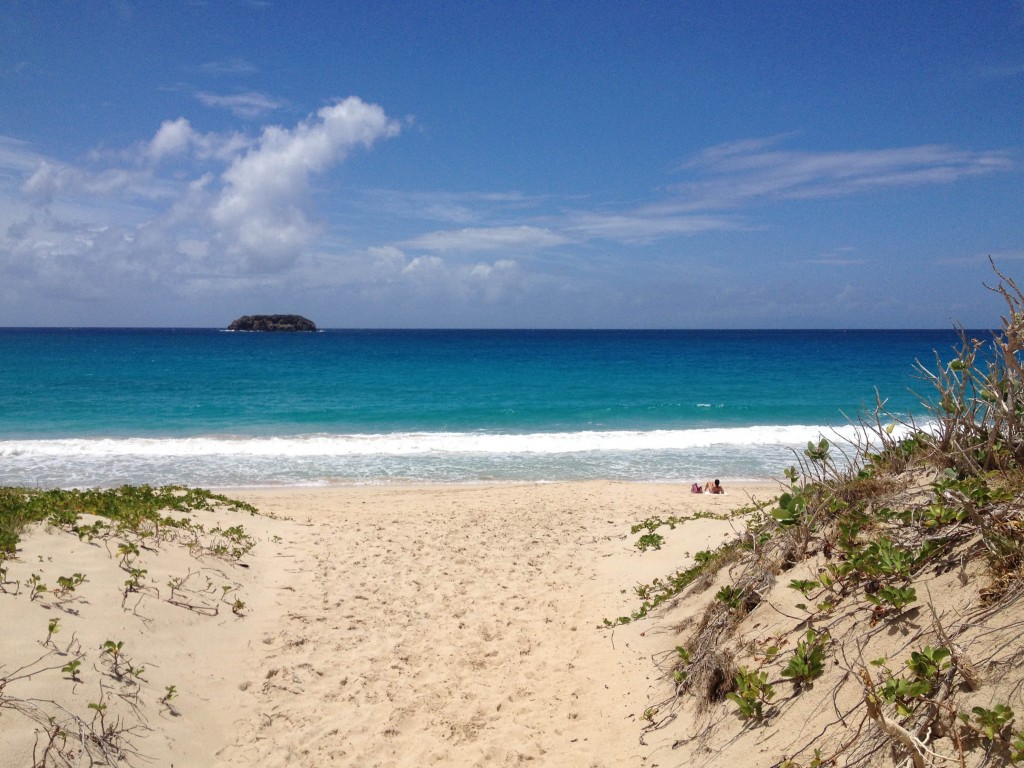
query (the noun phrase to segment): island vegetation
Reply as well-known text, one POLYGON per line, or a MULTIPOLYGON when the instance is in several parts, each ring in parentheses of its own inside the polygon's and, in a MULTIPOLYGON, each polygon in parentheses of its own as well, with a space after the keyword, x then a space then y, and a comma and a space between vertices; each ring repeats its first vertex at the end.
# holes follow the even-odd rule
POLYGON ((245 315, 233 321, 227 328, 231 331, 284 332, 314 332, 318 329, 312 321, 300 315, 286 314, 276 314, 274 315, 245 315))

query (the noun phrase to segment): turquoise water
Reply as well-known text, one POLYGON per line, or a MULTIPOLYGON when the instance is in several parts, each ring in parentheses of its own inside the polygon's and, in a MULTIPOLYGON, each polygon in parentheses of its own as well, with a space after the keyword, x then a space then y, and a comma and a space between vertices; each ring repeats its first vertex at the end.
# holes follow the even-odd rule
POLYGON ((611 479, 688 482, 714 475, 733 480, 777 477, 792 461, 792 450, 847 423, 845 417, 874 402, 876 387, 894 412, 922 412, 910 389, 926 387, 914 374, 915 358, 933 367, 936 350, 947 361, 957 338, 953 331, 329 331, 312 334, 231 333, 210 329, 0 329, 0 484, 52 486, 107 486, 125 482, 184 483, 210 486, 505 480, 611 479))

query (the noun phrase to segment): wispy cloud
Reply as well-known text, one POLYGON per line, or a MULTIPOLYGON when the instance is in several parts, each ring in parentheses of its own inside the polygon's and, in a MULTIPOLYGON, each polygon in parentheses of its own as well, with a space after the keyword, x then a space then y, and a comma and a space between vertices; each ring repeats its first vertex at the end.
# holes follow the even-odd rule
POLYGON ((26 142, 0 135, 0 177, 8 175, 15 175, 20 176, 37 168, 44 158, 32 150, 30 145, 26 142))
POLYGON ((604 239, 633 244, 649 243, 667 237, 713 231, 725 231, 749 228, 733 218, 722 216, 680 215, 657 215, 634 211, 627 213, 578 213, 571 215, 566 224, 566 231, 581 237, 604 239))
POLYGON ((825 198, 861 193, 884 188, 950 183, 966 178, 1013 170, 1019 167, 1019 160, 1010 152, 1001 150, 979 151, 960 150, 946 145, 924 145, 886 149, 821 152, 770 149, 784 137, 773 137, 768 139, 751 139, 715 146, 701 152, 680 168, 699 178, 672 187, 672 199, 646 209, 647 213, 686 210, 706 210, 735 208, 749 202, 767 200, 825 198))
POLYGON ((530 250, 561 245, 571 242, 568 237, 546 228, 522 225, 473 228, 430 232, 400 243, 404 247, 416 250, 476 252, 502 250, 530 250))
POLYGON ((228 59, 206 62, 199 66, 199 70, 206 74, 221 76, 233 76, 253 74, 257 72, 256 66, 244 59, 240 58, 228 58, 228 59))
POLYGON ((454 192, 441 190, 429 191, 401 191, 389 189, 362 190, 357 203, 368 211, 379 213, 383 212, 398 218, 466 225, 493 220, 497 217, 509 217, 519 215, 524 211, 534 210, 550 201, 545 196, 529 195, 519 192, 454 192))
POLYGON ((283 106, 283 102, 264 94, 252 91, 243 93, 224 95, 201 91, 196 93, 196 98, 205 105, 210 107, 227 109, 237 116, 250 119, 263 116, 283 106))

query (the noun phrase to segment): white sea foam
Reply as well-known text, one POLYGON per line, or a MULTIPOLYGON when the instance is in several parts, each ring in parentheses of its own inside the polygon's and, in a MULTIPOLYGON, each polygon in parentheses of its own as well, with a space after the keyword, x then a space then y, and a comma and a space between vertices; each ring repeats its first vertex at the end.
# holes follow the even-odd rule
POLYGON ((843 453, 858 436, 856 428, 805 425, 677 430, 608 431, 514 434, 435 432, 330 435, 326 434, 273 437, 211 436, 180 438, 113 438, 0 441, 0 485, 77 487, 110 486, 126 483, 183 484, 216 487, 259 485, 300 485, 337 483, 523 481, 535 482, 599 478, 630 481, 693 481, 715 476, 735 480, 778 478, 809 442, 825 437, 843 453))
POLYGON ((0 457, 38 457, 193 456, 360 456, 377 455, 410 456, 428 454, 559 454, 593 452, 682 450, 714 446, 800 445, 823 436, 830 439, 853 440, 856 434, 854 426, 832 427, 806 425, 675 430, 627 431, 593 431, 511 434, 472 432, 425 432, 382 434, 307 435, 271 437, 208 436, 180 438, 90 438, 0 441, 0 457))

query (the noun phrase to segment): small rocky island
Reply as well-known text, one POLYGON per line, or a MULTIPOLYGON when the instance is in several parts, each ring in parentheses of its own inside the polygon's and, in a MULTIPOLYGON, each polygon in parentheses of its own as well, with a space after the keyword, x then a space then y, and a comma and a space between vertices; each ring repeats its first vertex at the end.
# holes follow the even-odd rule
POLYGON ((233 321, 227 328, 231 331, 286 332, 298 332, 302 331, 313 332, 317 331, 316 325, 308 319, 299 315, 285 315, 261 315, 243 316, 233 321))

